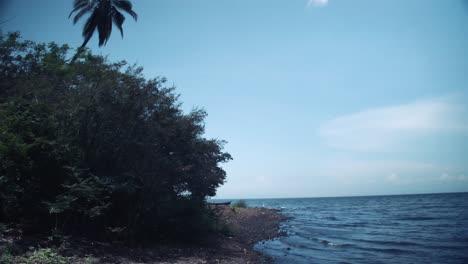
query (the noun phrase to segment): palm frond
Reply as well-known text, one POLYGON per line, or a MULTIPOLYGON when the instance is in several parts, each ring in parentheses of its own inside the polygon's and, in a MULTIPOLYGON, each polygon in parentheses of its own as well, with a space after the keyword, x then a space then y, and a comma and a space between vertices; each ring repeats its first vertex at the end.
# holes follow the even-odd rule
POLYGON ((86 45, 91 38, 95 31, 98 25, 98 14, 95 12, 93 12, 86 22, 83 29, 83 36, 85 39, 82 45, 82 47, 86 46, 86 45))
POLYGON ((99 46, 105 45, 110 37, 112 30, 112 18, 110 14, 101 14, 99 18, 98 28, 99 42, 99 46))
POLYGON ((82 47, 86 46, 86 45, 92 37, 96 30, 98 31, 99 39, 99 46, 105 45, 110 38, 113 25, 117 27, 123 38, 123 25, 125 18, 121 11, 130 14, 137 21, 137 15, 133 10, 132 3, 128 0, 74 0, 73 4, 73 8, 69 15, 69 19, 74 13, 75 15, 73 21, 74 25, 86 14, 91 13, 84 25, 82 35, 83 33, 84 41, 82 47))
POLYGON ((73 20, 73 23, 76 24, 81 17, 92 10, 93 10, 94 7, 91 5, 89 5, 85 7, 80 10, 76 15, 73 20))
POLYGON ((75 6, 81 3, 86 2, 90 2, 90 0, 74 0, 73 6, 74 5, 75 6))
POLYGON ((138 15, 132 10, 132 6, 133 7, 131 2, 127 0, 114 0, 113 3, 116 7, 126 12, 131 15, 134 19, 136 21, 137 21, 138 15))
POLYGON ((112 14, 112 18, 114 23, 121 33, 122 39, 124 35, 123 30, 123 24, 125 20, 125 16, 116 9, 114 7, 112 14))
POLYGON ((72 15, 72 14, 85 7, 89 5, 90 6, 92 6, 92 2, 91 2, 88 0, 75 0, 74 2, 73 9, 70 13, 68 17, 69 19, 72 15))

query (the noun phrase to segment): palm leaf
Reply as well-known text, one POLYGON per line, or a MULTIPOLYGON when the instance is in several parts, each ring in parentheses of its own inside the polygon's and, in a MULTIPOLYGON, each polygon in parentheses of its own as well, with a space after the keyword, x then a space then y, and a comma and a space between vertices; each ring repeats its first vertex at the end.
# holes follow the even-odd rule
POLYGON ((98 19, 98 25, 97 30, 98 28, 99 42, 99 46, 105 45, 110 37, 112 29, 112 18, 111 14, 103 11, 104 10, 99 10, 98 19))
POLYGON ((116 9, 113 6, 112 18, 114 23, 121 33, 122 39, 124 35, 123 30, 123 24, 125 20, 125 16, 116 9))
POLYGON ((94 7, 91 5, 89 5, 85 7, 80 10, 76 15, 73 20, 73 23, 76 24, 81 17, 92 10, 94 7))
POLYGON ((83 8, 87 6, 93 6, 93 2, 92 2, 88 0, 75 0, 72 11, 70 13, 68 17, 69 19, 72 15, 72 14, 83 8))
POLYGON ((131 15, 134 19, 135 20, 137 20, 138 16, 132 9, 132 4, 130 1, 126 0, 114 0, 113 3, 116 7, 126 12, 131 15))
POLYGON ((89 3, 92 1, 90 0, 74 0, 74 2, 73 6, 76 6, 82 3, 87 2, 85 3, 89 3))
POLYGON ((69 19, 74 13, 75 15, 73 21, 74 25, 86 14, 91 13, 84 25, 82 35, 83 33, 84 41, 81 47, 85 47, 97 29, 99 37, 99 46, 105 45, 110 38, 112 31, 112 26, 114 25, 118 28, 123 38, 123 25, 125 18, 121 11, 130 14, 137 21, 137 15, 133 10, 132 3, 128 0, 74 0, 73 4, 73 8, 69 15, 69 19))
POLYGON ((83 36, 85 39, 82 45, 82 47, 86 46, 87 43, 91 38, 98 25, 98 16, 97 12, 93 12, 86 22, 83 29, 83 36))

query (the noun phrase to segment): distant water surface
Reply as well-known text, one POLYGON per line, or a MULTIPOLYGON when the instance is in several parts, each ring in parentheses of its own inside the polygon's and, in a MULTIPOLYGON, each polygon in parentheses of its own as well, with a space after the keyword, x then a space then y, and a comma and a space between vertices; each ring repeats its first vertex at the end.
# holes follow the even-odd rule
POLYGON ((468 263, 468 193, 454 193, 450 194, 436 194, 326 198, 274 199, 247 200, 248 206, 282 209, 282 213, 291 218, 281 226, 288 236, 258 243, 255 249, 273 257, 276 263, 468 263))

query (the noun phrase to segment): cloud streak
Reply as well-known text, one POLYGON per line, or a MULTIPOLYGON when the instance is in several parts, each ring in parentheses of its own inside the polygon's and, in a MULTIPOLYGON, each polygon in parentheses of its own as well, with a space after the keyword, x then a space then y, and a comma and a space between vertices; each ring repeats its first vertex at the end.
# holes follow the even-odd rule
POLYGON ((329 1, 327 0, 310 0, 307 2, 307 6, 309 7, 313 6, 318 7, 323 7, 327 5, 329 1))
POLYGON ((319 174, 329 177, 333 177, 343 181, 351 181, 355 182, 357 180, 382 178, 388 181, 395 181, 400 180, 402 176, 407 175, 413 176, 418 175, 426 177, 432 173, 443 171, 446 167, 436 164, 410 161, 394 160, 375 160, 345 159, 335 160, 324 163, 322 168, 319 169, 319 174))
POLYGON ((352 195, 376 194, 419 193, 449 191, 465 191, 468 187, 468 178, 466 175, 466 166, 456 166, 439 162, 436 163, 432 162, 383 159, 385 160, 368 160, 357 157, 356 158, 340 159, 331 160, 323 162, 321 166, 316 173, 321 176, 323 182, 324 179, 334 183, 333 190, 352 190, 350 189, 359 190, 352 195))
POLYGON ((355 113, 340 116, 324 123, 319 129, 319 133, 326 144, 334 148, 347 150, 371 152, 374 151, 385 151, 399 145, 403 144, 414 137, 443 132, 468 132, 467 109, 461 104, 449 97, 440 97, 429 99, 416 101, 411 103, 370 109, 355 113))

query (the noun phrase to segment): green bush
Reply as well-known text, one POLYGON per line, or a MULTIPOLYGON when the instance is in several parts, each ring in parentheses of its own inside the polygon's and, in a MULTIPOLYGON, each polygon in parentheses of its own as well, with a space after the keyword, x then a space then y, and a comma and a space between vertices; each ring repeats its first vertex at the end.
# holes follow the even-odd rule
POLYGON ((184 113, 174 87, 167 87, 165 78, 146 79, 142 73, 142 68, 127 65, 125 61, 112 63, 102 56, 95 56, 88 51, 82 52, 74 63, 68 63, 71 51, 67 45, 60 46, 54 43, 42 44, 21 40, 18 32, 5 35, 0 33, 0 222, 27 224, 30 232, 43 232, 53 229, 61 233, 100 236, 108 235, 127 240, 140 241, 201 230, 211 222, 206 212, 206 197, 214 196, 218 187, 224 183, 226 174, 219 164, 230 160, 231 156, 223 150, 224 141, 204 138, 204 119, 207 113, 201 109, 195 109, 188 113, 184 113))
POLYGON ((230 205, 234 208, 247 208, 248 206, 245 200, 239 200, 235 202, 230 205))
POLYGON ((86 255, 83 261, 83 264, 93 264, 98 263, 98 260, 97 259, 92 256, 94 255, 86 255))
POLYGON ((71 263, 72 259, 70 257, 66 257, 61 255, 54 250, 50 248, 43 248, 35 251, 34 251, 30 257, 26 259, 26 264, 66 264, 71 263))
POLYGON ((15 263, 15 259, 10 250, 8 247, 5 247, 1 249, 0 258, 0 264, 13 264, 15 263))

